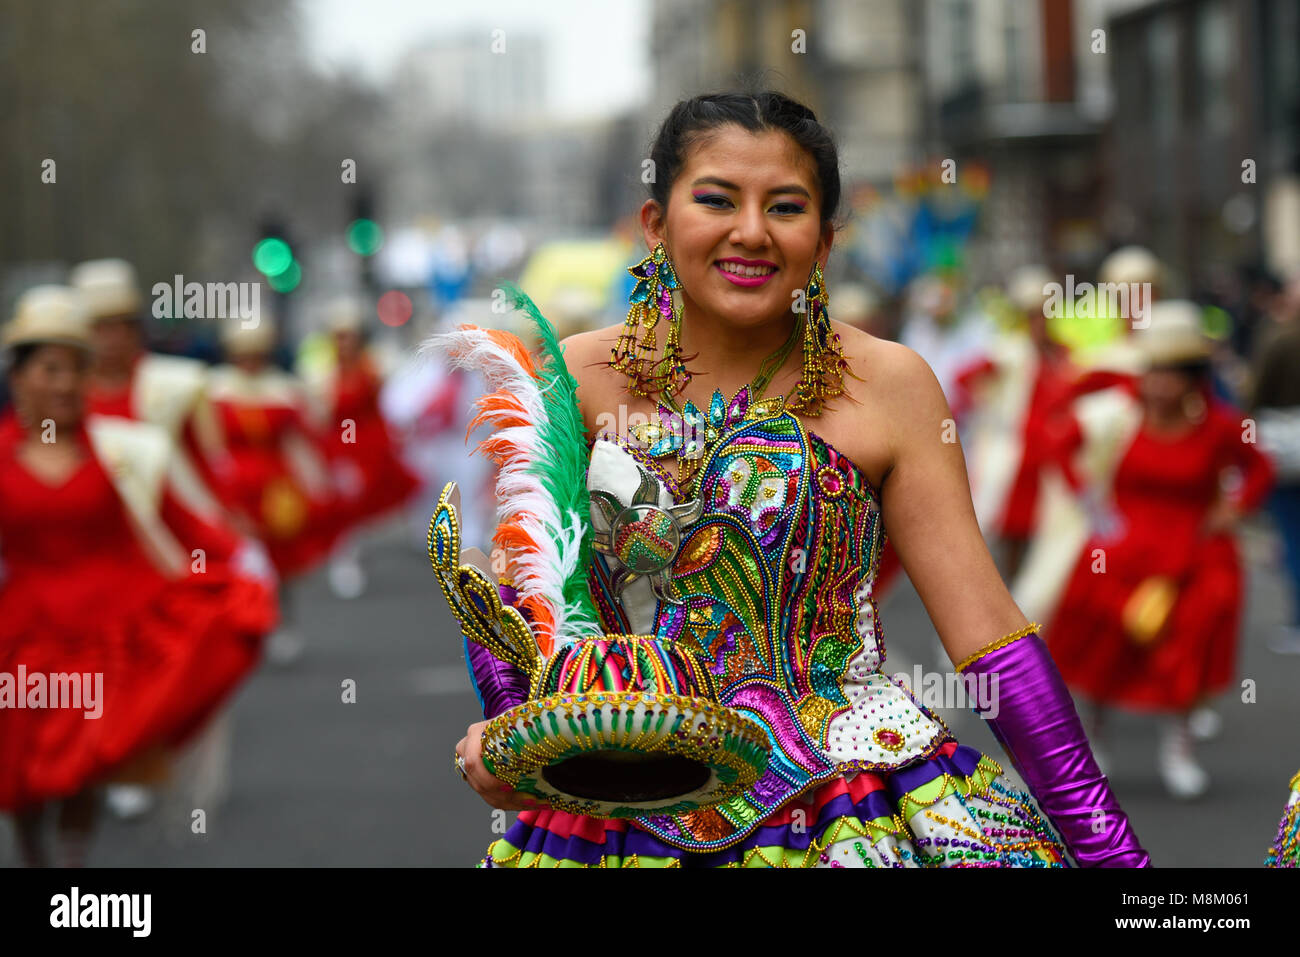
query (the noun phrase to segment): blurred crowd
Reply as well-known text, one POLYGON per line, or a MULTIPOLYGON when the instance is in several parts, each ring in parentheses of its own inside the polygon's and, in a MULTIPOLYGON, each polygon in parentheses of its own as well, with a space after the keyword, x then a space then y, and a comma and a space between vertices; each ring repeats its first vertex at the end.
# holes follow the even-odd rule
MULTIPOLYGON (((1253 516, 1274 529, 1275 555, 1289 595, 1266 640, 1279 655, 1300 655, 1300 276, 1284 281, 1260 271, 1242 271, 1240 287, 1216 302, 1169 298, 1169 270, 1149 249, 1127 245, 1105 257, 1095 276, 1058 276, 1040 264, 1013 270, 1002 287, 963 297, 959 273, 929 272, 910 283, 897 337, 927 359, 946 393, 965 453, 975 513, 1014 597, 1029 618, 1039 621, 1059 669, 1088 717, 1090 741, 1104 771, 1110 754, 1108 714, 1118 708, 1149 714, 1161 723, 1153 766, 1169 794, 1194 800, 1210 788, 1210 775, 1196 755, 1196 742, 1217 736, 1224 724, 1215 704, 1239 682, 1238 651, 1246 584, 1236 535, 1241 522, 1253 516)), ((898 564, 888 553, 881 567, 891 573, 898 564)))
MULTIPOLYGON (((307 643, 292 614, 295 583, 322 565, 339 600, 359 599, 368 587, 362 548, 386 520, 411 521, 423 533, 431 508, 422 491, 454 478, 471 487, 470 502, 492 504, 476 487, 487 471, 464 453, 464 375, 412 356, 394 365, 367 343, 375 309, 359 297, 339 296, 328 303, 288 369, 276 362, 279 334, 270 312, 221 322, 221 364, 148 350, 145 296, 130 263, 108 258, 76 265, 63 285, 38 285, 22 292, 4 329, 6 404, 0 414, 0 547, 3 557, 0 623, 0 809, 15 815, 20 852, 27 864, 53 863, 48 832, 57 832, 58 863, 79 863, 103 805, 126 819, 146 813, 162 794, 184 795, 186 807, 214 807, 224 796, 229 758, 228 699, 264 656, 282 667, 298 659, 307 643)), ((484 535, 484 509, 466 509, 467 538, 484 535)))

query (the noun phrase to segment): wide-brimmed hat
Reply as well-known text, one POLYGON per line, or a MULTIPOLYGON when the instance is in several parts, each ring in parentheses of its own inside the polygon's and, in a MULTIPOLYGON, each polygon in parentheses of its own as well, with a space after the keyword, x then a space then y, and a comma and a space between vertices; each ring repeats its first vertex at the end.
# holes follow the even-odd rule
POLYGON ((220 340, 225 354, 229 357, 268 354, 275 350, 277 338, 275 321, 268 315, 262 315, 253 325, 247 325, 242 319, 232 318, 222 321, 220 340))
POLYGON ((481 756, 487 771, 516 790, 536 796, 557 809, 606 819, 685 813, 724 802, 750 788, 766 770, 771 745, 764 728, 732 708, 717 703, 713 679, 705 664, 685 649, 650 635, 597 635, 560 647, 544 662, 530 643, 529 626, 515 607, 503 603, 496 587, 474 560, 474 550, 460 551, 459 492, 454 482, 445 486, 429 526, 429 555, 441 587, 465 634, 500 658, 512 661, 529 675, 530 699, 492 719, 482 733, 481 756))
POLYGON ((1108 255, 1100 264, 1098 277, 1101 282, 1114 284, 1149 283, 1160 286, 1165 276, 1165 268, 1159 259, 1147 248, 1135 245, 1121 247, 1108 255))
POLYGON ((1201 308, 1196 303, 1185 300, 1160 300, 1150 307, 1149 325, 1134 329, 1133 338, 1147 368, 1193 363, 1209 359, 1212 353, 1212 343, 1205 333, 1201 308))
POLYGON ((326 305, 324 312, 325 326, 329 332, 361 332, 364 327, 367 311, 362 301, 355 296, 337 296, 326 305))
POLYGON ((3 347, 8 350, 24 345, 37 344, 59 344, 89 349, 88 322, 84 301, 75 289, 58 285, 40 285, 27 290, 17 301, 14 315, 3 330, 3 347))
POLYGON ((1053 274, 1044 265, 1027 265, 1018 268, 1011 273, 1007 280, 1006 289, 1007 298, 1018 311, 1025 313, 1042 313, 1044 305, 1049 296, 1048 286, 1055 281, 1053 274))
POLYGON ((137 317, 143 302, 134 267, 126 260, 114 258, 87 261, 79 264, 70 273, 69 284, 81 294, 85 303, 88 319, 91 323, 103 319, 119 317, 137 317))

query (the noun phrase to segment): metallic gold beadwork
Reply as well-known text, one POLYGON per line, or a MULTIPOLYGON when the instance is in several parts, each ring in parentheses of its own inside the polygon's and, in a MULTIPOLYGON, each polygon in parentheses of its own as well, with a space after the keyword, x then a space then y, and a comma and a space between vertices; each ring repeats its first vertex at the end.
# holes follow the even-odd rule
POLYGON ((437 580, 447 602, 468 638, 486 649, 499 659, 514 665, 528 675, 530 688, 536 687, 540 679, 544 660, 527 621, 519 610, 502 602, 498 588, 474 566, 460 563, 460 534, 458 516, 450 500, 456 492, 456 483, 450 481, 443 489, 430 521, 427 543, 429 557, 437 580))
POLYGON ((980 649, 957 664, 955 670, 959 673, 981 658, 992 652, 1040 630, 1042 626, 1032 621, 1028 626, 997 639, 980 649))

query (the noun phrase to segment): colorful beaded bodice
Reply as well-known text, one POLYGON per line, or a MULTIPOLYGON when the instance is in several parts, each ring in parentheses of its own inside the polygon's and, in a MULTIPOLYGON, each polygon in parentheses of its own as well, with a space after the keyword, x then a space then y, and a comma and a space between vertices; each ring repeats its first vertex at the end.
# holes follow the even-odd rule
POLYGON ((932 754, 952 736, 942 722, 881 670, 885 652, 872 588, 885 538, 878 498, 857 466, 811 432, 775 398, 750 405, 745 390, 729 403, 717 394, 696 435, 676 436, 669 409, 657 427, 633 427, 631 440, 602 433, 592 444, 587 486, 607 498, 602 508, 593 494, 592 524, 611 546, 595 553, 588 577, 603 625, 609 633, 650 633, 694 650, 714 673, 721 703, 741 711, 765 727, 774 746, 767 771, 747 793, 717 807, 682 815, 640 818, 637 824, 684 849, 710 850, 735 844, 790 798, 833 776, 860 770, 886 770, 932 754), (608 528, 615 502, 655 518, 627 531, 608 528), (686 450, 696 461, 685 489, 678 486, 662 458, 686 450), (644 564, 631 573, 619 556, 638 562, 670 553, 661 571, 644 564), (668 530, 664 513, 685 518, 668 530))

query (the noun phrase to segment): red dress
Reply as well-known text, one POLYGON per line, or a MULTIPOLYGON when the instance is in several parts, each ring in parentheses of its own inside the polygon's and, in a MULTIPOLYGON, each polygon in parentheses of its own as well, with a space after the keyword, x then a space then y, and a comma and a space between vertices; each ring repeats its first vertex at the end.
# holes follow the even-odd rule
POLYGON ((1059 445, 1059 433, 1065 425, 1066 409, 1072 396, 1072 385, 1076 372, 1066 357, 1066 351, 1061 349, 1046 357, 1039 357, 1032 391, 1022 424, 1021 460, 1011 486, 1000 521, 1001 537, 1015 539, 1030 539, 1035 532, 1039 492, 1044 469, 1052 459, 1049 450, 1059 445))
POLYGON ((379 406, 380 381, 367 359, 352 368, 338 373, 334 379, 331 428, 325 435, 324 449, 343 499, 344 523, 352 527, 402 506, 420 487, 420 481, 405 465, 399 456, 379 406))
POLYGON ((1212 399, 1205 419, 1184 436, 1159 437, 1140 427, 1115 471, 1112 496, 1125 530, 1113 542, 1094 536, 1087 542, 1044 636, 1066 683, 1094 700, 1139 709, 1186 710, 1202 697, 1225 689, 1234 677, 1243 585, 1237 545, 1231 533, 1203 534, 1199 529, 1218 496, 1221 471, 1236 466, 1243 480, 1235 497, 1243 513, 1257 508, 1271 489, 1275 471, 1266 457, 1242 437, 1241 415, 1229 405, 1212 399), (1156 575, 1171 576, 1177 585, 1177 597, 1160 630, 1150 644, 1137 644, 1122 628, 1122 610, 1141 581, 1156 575), (1104 556, 1104 572, 1093 566, 1104 556))
MULTIPOLYGON (((1030 539, 1035 533, 1039 492, 1044 469, 1055 460, 1054 452, 1069 432, 1069 403, 1081 394, 1075 385, 1078 379, 1078 371, 1068 358, 1068 349, 1054 344, 1048 353, 1036 352, 1033 371, 1033 381, 1020 424, 1020 460, 998 520, 998 530, 1002 539, 1030 539)), ((974 405, 974 390, 980 378, 1000 373, 999 365, 986 357, 969 365, 956 376, 952 410, 955 417, 961 420, 974 405)))
POLYGON ((299 409, 290 404, 265 404, 246 402, 224 397, 213 401, 226 439, 230 470, 222 480, 219 493, 227 506, 245 515, 254 526, 282 581, 304 573, 327 558, 347 518, 332 499, 332 491, 310 490, 290 465, 287 443, 295 438, 315 449, 317 441, 299 409))
POLYGON ((203 567, 189 562, 182 578, 166 577, 145 554, 114 486, 93 452, 83 427, 75 434, 87 457, 68 479, 54 488, 33 475, 17 458, 18 430, 6 430, 0 445, 0 548, 5 568, 0 594, 0 680, 9 682, 0 717, 0 809, 11 811, 78 793, 148 747, 182 745, 214 712, 258 660, 262 638, 278 620, 274 590, 256 580, 236 575, 230 561, 239 541, 224 530, 202 522, 165 492, 159 516, 186 550, 203 548, 203 567), (82 697, 78 707, 16 707, 15 691, 30 704, 53 704, 49 674, 103 675, 97 703, 82 697), (46 701, 36 698, 35 675, 44 676, 46 701))

